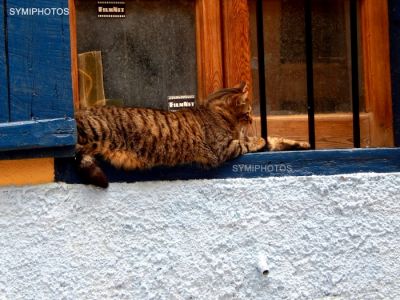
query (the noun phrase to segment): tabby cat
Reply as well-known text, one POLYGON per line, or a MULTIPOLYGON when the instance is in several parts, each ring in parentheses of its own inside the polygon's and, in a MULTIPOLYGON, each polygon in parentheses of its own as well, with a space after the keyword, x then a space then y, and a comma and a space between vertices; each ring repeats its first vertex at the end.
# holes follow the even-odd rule
MULTIPOLYGON (((100 156, 114 166, 128 170, 137 169, 147 169, 157 166, 173 166, 194 163, 208 168, 217 166, 228 160, 249 152, 255 152, 261 149, 266 145, 266 141, 259 137, 248 137, 245 133, 246 128, 252 121, 251 111, 252 107, 248 97, 248 87, 243 82, 240 86, 220 90, 210 95, 204 105, 174 112, 144 108, 134 108, 105 106, 79 110, 76 114, 76 118, 78 133, 78 142, 76 148, 76 157, 80 174, 88 183, 105 188, 109 185, 106 176, 96 162, 96 156, 100 156)), ((308 144, 280 138, 268 138, 268 149, 273 150, 306 149, 310 148, 308 144)))

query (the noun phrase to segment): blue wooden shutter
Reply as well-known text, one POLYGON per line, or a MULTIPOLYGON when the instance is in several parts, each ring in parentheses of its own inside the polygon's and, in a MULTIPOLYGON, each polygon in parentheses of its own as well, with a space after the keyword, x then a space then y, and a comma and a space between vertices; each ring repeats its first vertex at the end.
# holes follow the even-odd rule
POLYGON ((0 0, 0 59, 0 123, 9 121, 9 108, 8 85, 7 72, 6 63, 6 49, 5 30, 4 7, 4 3, 0 0))
POLYGON ((0 0, 1 17, 0 50, 3 54, 0 59, 0 151, 74 146, 76 140, 75 129, 75 123, 73 117, 73 105, 71 75, 71 62, 69 16, 59 11, 51 10, 50 15, 48 9, 57 8, 64 9, 68 8, 68 0, 40 0, 35 1, 27 0, 0 0), (32 12, 31 7, 38 9, 44 9, 41 14, 32 12))

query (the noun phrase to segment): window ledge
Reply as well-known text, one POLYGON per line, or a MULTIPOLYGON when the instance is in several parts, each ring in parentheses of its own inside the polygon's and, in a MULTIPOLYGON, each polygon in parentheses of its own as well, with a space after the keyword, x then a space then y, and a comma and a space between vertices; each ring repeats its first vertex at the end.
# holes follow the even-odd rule
POLYGON ((0 153, 0 157, 5 157, 14 151, 20 151, 25 149, 28 153, 33 149, 59 148, 75 146, 76 142, 76 125, 74 119, 65 117, 65 118, 48 119, 16 122, 2 123, 0 125, 0 152, 9 152, 6 154, 0 153))
MULTIPOLYGON (((382 173, 391 172, 400 172, 400 148, 380 148, 378 149, 323 150, 309 151, 283 152, 264 152, 248 154, 227 162, 220 167, 208 170, 193 166, 184 166, 171 168, 161 167, 146 171, 124 171, 116 169, 105 163, 101 164, 110 182, 130 182, 160 180, 218 179, 227 178, 251 178, 275 176, 295 176, 328 175, 370 172, 382 173)), ((82 183, 76 171, 73 159, 61 159, 56 159, 56 181, 63 181, 69 183, 82 183)))

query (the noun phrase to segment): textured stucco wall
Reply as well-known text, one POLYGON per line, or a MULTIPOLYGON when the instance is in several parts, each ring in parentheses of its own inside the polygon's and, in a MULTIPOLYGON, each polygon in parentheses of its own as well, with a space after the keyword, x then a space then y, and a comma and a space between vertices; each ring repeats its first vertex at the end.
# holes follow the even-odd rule
POLYGON ((320 177, 300 177, 196 181, 156 182, 132 184, 112 184, 108 192, 81 185, 52 184, 32 187, 0 187, 0 299, 257 299, 400 299, 400 174, 360 174, 355 175, 320 177), (266 256, 270 271, 269 276, 261 276, 256 267, 259 254, 266 256))

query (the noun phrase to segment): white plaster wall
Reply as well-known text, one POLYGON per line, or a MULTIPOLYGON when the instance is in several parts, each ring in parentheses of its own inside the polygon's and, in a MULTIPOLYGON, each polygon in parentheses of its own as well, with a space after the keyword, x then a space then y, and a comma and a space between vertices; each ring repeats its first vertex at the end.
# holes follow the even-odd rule
POLYGON ((355 175, 320 177, 304 177, 195 181, 160 182, 129 184, 114 184, 106 191, 79 185, 55 184, 17 188, 13 187, 0 187, 0 299, 277 299, 400 299, 400 174, 361 174, 355 175), (262 276, 256 268, 259 255, 266 255, 270 269, 270 276, 262 276))

